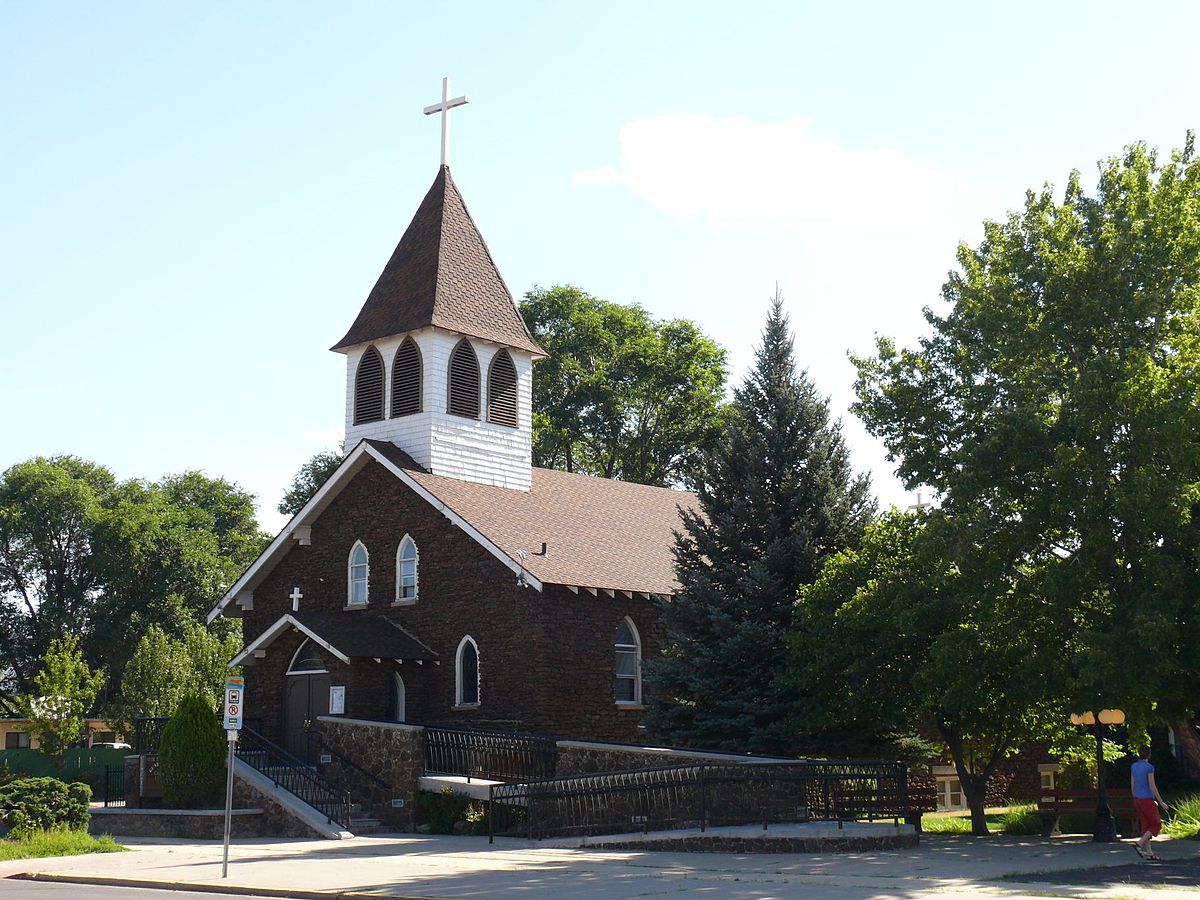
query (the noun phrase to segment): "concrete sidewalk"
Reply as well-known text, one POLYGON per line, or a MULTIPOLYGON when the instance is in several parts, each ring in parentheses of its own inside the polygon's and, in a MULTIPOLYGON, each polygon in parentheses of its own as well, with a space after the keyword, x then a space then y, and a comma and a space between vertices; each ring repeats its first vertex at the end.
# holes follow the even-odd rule
MULTIPOLYGON (((1038 872, 1071 869, 1094 870, 1138 861, 1129 843, 1095 845, 1085 838, 925 837, 919 849, 816 855, 690 853, 553 848, 518 840, 488 845, 486 838, 408 835, 358 838, 340 842, 260 839, 240 841, 231 848, 230 878, 220 879, 221 844, 138 839, 124 841, 134 852, 0 863, 0 877, 29 872, 82 880, 125 880, 165 886, 206 886, 247 893, 268 891, 276 896, 473 897, 518 893, 533 898, 624 898, 663 894, 732 898, 813 897, 853 900, 946 896, 1182 898, 1200 900, 1200 885, 1195 889, 1141 888, 1119 884, 1096 888, 1036 882, 1038 872), (992 880, 1020 872, 1020 881, 992 880)), ((1200 858, 1200 843, 1163 841, 1154 846, 1167 861, 1200 858)))

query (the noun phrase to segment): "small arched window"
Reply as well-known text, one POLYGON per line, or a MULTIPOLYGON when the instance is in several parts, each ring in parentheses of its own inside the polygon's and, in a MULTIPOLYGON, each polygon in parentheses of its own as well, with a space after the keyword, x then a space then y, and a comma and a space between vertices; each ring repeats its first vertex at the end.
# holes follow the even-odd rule
POLYGON ((463 339, 455 347, 450 358, 448 378, 448 400, 447 411, 451 414, 475 419, 479 419, 480 397, 480 374, 477 356, 469 341, 463 339))
POLYGON ((418 595, 418 570, 419 554, 416 544, 410 536, 406 535, 401 542, 397 550, 396 601, 416 600, 418 595))
POLYGON ((354 423, 355 425, 384 419, 384 365, 382 357, 376 347, 370 346, 359 360, 355 376, 354 423))
POLYGON ((640 638, 631 619, 625 618, 618 627, 614 641, 615 663, 615 699, 618 704, 639 704, 641 699, 640 661, 641 655, 640 638))
POLYGON ((389 681, 389 693, 387 719, 393 722, 404 722, 406 714, 406 686, 399 672, 393 672, 389 681))
POLYGON ((392 386, 391 417, 397 417, 411 415, 421 411, 422 371, 422 361, 419 347, 409 336, 403 341, 394 358, 392 372, 392 386))
POLYGON ((348 561, 348 604, 355 605, 367 604, 369 595, 369 553, 361 541, 357 541, 351 550, 348 561))
POLYGON ((489 369, 488 382, 488 406, 487 418, 489 422, 514 428, 518 426, 517 397, 517 375, 515 366, 509 353, 502 349, 494 356, 489 369))
POLYGON ((461 640, 456 654, 456 706, 470 706, 479 705, 480 699, 479 658, 477 645, 472 637, 468 635, 461 640))
POLYGON ((312 639, 306 639, 298 649, 291 662, 287 674, 301 674, 322 673, 326 671, 326 666, 318 645, 312 639))

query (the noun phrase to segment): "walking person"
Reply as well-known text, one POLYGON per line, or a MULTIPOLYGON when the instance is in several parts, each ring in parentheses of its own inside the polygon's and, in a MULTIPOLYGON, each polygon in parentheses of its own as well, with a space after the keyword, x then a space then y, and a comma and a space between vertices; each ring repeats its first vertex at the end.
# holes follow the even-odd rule
POLYGON ((1151 840, 1160 833, 1162 824, 1159 809, 1160 805, 1164 812, 1169 809, 1168 804, 1162 799, 1155 782, 1154 767, 1149 761, 1150 746, 1142 746, 1139 752, 1139 760, 1131 767, 1131 789, 1134 807, 1143 833, 1135 845, 1135 851, 1144 859, 1156 861, 1162 859, 1150 849, 1151 840))

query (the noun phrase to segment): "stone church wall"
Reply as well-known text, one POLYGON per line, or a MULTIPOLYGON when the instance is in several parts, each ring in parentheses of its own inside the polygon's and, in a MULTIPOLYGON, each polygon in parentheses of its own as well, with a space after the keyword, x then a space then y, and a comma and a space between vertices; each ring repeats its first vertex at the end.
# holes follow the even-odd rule
MULTIPOLYGON (((574 594, 562 586, 547 585, 543 592, 519 587, 510 570, 373 460, 360 471, 311 526, 311 546, 295 544, 255 592, 253 610, 244 613, 244 633, 248 643, 292 608, 288 596, 296 586, 302 591, 301 610, 363 615, 363 609, 346 609, 348 556, 355 540, 362 540, 370 554, 369 612, 388 616, 440 655, 440 665, 353 660, 348 666, 326 653, 332 683, 346 685, 346 717, 382 720, 386 715, 390 672, 397 670, 405 681, 408 722, 507 728, 559 737, 641 743, 642 708, 615 704, 613 640, 622 618, 629 615, 641 635, 644 657, 652 655, 662 643, 656 605, 648 599, 574 594), (479 646, 481 704, 471 708, 455 707, 455 654, 463 635, 471 635, 479 646), (396 548, 407 533, 419 549, 419 596, 415 603, 394 606, 396 548)), ((280 734, 284 675, 303 637, 296 633, 279 637, 246 671, 248 718, 260 720, 268 736, 280 734)))

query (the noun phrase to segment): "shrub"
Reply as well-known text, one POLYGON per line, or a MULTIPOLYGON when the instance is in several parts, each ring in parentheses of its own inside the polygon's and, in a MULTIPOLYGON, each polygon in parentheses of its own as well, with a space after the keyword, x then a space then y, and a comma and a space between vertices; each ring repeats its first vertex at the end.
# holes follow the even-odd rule
POLYGON ((957 815, 953 816, 926 814, 922 816, 922 832, 933 834, 971 834, 972 826, 970 818, 957 815))
POLYGON ((1200 795, 1192 795, 1178 800, 1171 808, 1170 819, 1165 826, 1165 830, 1170 837, 1178 839, 1200 839, 1200 795))
POLYGON ((164 802, 168 807, 185 808, 204 808, 218 805, 226 779, 225 762, 226 744, 213 708, 208 700, 196 693, 184 699, 163 730, 159 753, 159 775, 164 802))
POLYGON ((1038 813, 1036 804, 1024 804, 1010 803, 1007 812, 1000 814, 997 820, 997 827, 1000 833, 1008 835, 1039 835, 1041 831, 1041 819, 1038 813))
POLYGON ((40 830, 63 828, 78 830, 86 829, 90 818, 89 808, 91 789, 86 785, 75 783, 68 784, 53 778, 17 778, 0 787, 0 820, 11 829, 14 837, 40 830))
POLYGON ((455 823, 465 820, 472 800, 466 795, 458 793, 447 787, 443 787, 438 793, 419 791, 417 795, 417 808, 430 826, 431 834, 452 834, 455 823))

